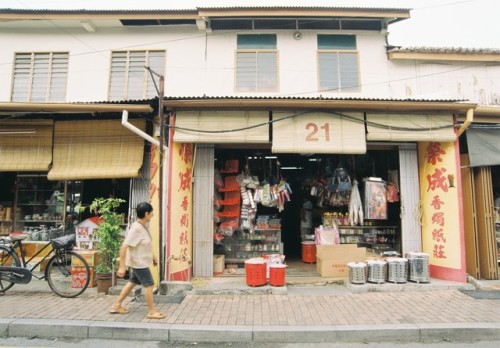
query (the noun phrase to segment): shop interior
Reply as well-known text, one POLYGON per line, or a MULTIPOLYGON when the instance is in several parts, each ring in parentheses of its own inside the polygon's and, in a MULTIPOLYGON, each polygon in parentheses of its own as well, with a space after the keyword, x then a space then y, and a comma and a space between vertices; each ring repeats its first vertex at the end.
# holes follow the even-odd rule
MULTIPOLYGON (((243 268, 245 259, 264 253, 282 253, 288 266, 288 273, 294 266, 314 271, 314 265, 306 266, 302 259, 302 242, 309 239, 314 240, 315 229, 322 226, 325 215, 333 216, 337 224, 341 226, 339 242, 355 244, 366 247, 370 252, 373 247, 400 252, 400 236, 399 167, 398 150, 392 146, 378 149, 371 149, 362 155, 311 154, 272 154, 270 150, 260 149, 237 149, 215 148, 215 187, 216 201, 228 201, 228 193, 223 191, 228 176, 243 175, 253 177, 256 188, 268 182, 271 186, 286 182, 287 194, 283 202, 273 206, 255 202, 255 213, 249 227, 245 220, 246 214, 243 208, 246 198, 240 197, 238 208, 240 212, 238 224, 233 230, 223 228, 226 221, 234 218, 224 217, 224 212, 229 207, 216 204, 214 215, 215 240, 214 245, 214 255, 225 255, 225 267, 243 268), (351 227, 348 217, 350 199, 349 194, 342 200, 337 200, 328 192, 319 193, 322 187, 325 192, 341 185, 336 185, 334 179, 340 171, 344 180, 348 179, 352 187, 356 181, 364 207, 365 179, 380 180, 385 195, 389 182, 395 184, 396 191, 392 198, 387 200, 385 215, 381 216, 365 216, 362 223, 357 220, 356 226, 372 226, 379 231, 374 235, 371 230, 360 229, 355 232, 351 227), (274 222, 278 221, 280 249, 276 248, 276 235, 257 232, 262 215, 274 222), (304 212, 304 204, 308 199, 311 203, 312 219, 312 227, 308 235, 301 234, 301 217, 304 212), (228 172, 228 163, 237 164, 239 169, 228 172)), ((250 189, 248 195, 255 195, 256 190, 250 189)), ((241 193, 239 190, 232 198, 241 193)))
MULTIPOLYGON (((75 233, 75 226, 81 222, 94 215, 87 207, 98 197, 112 197, 121 198, 128 202, 130 187, 130 179, 108 179, 61 181, 48 181, 46 174, 36 173, 25 173, 5 172, 0 174, 0 181, 3 188, 0 192, 0 235, 7 235, 12 232, 21 231, 30 234, 30 241, 46 241, 67 234, 75 233)), ((117 213, 123 214, 125 223, 129 205, 123 204, 118 208, 117 213)))

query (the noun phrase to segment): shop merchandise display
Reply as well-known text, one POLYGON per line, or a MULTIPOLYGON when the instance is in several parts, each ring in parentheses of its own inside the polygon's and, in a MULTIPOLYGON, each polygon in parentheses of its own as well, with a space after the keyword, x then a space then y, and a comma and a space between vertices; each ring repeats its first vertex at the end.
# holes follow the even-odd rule
POLYGON ((215 185, 217 193, 214 204, 214 220, 216 227, 214 238, 216 246, 220 245, 218 253, 224 253, 226 264, 242 263, 252 258, 259 257, 266 253, 277 253, 282 254, 283 250, 281 239, 281 219, 273 215, 258 215, 259 207, 274 208, 279 211, 283 210, 286 202, 290 201, 291 188, 283 179, 276 180, 272 179, 260 181, 257 176, 252 176, 248 164, 241 173, 235 175, 238 169, 238 160, 228 160, 225 165, 225 169, 215 174, 215 185))

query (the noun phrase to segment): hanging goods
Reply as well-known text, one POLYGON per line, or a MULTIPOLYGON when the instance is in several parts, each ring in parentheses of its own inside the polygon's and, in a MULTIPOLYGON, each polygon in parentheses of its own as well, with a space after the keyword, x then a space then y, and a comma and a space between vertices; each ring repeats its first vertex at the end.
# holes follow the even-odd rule
POLYGON ((349 224, 352 226, 363 225, 364 221, 364 217, 361 198, 359 191, 358 184, 357 180, 354 180, 351 194, 349 202, 349 224))

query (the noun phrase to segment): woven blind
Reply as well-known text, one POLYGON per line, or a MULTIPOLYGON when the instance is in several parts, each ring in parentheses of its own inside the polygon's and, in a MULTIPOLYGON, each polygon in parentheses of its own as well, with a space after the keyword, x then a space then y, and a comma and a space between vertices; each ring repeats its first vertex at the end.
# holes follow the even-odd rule
POLYGON ((269 143, 268 112, 257 111, 253 112, 221 111, 206 111, 200 112, 196 111, 188 112, 177 112, 176 120, 175 124, 176 128, 174 138, 174 142, 201 143, 269 143), (202 131, 213 131, 213 133, 205 133, 202 131), (258 125, 262 126, 251 128, 247 128, 258 125))
POLYGON ((334 114, 320 112, 290 117, 294 113, 290 112, 273 112, 273 136, 272 153, 318 153, 341 154, 361 154, 366 153, 366 143, 363 119, 362 113, 346 113, 342 116, 334 114))
MULTIPOLYGON (((55 123, 54 149, 53 154, 53 166, 48 175, 48 180, 70 180, 116 178, 128 178, 137 177, 143 160, 143 152, 144 140, 121 125, 120 120, 92 120, 90 121, 63 121, 55 123)), ((144 132, 145 126, 145 120, 134 120, 129 121, 144 132)))
POLYGON ((52 158, 53 120, 36 120, 24 121, 4 120, 0 122, 0 132, 3 132, 0 136, 0 171, 48 171, 52 158), (31 134, 19 134, 23 132, 34 132, 31 134))
POLYGON ((453 117, 450 115, 416 115, 372 114, 367 115, 368 128, 367 141, 438 141, 442 142, 453 141, 457 139, 453 126, 453 117))

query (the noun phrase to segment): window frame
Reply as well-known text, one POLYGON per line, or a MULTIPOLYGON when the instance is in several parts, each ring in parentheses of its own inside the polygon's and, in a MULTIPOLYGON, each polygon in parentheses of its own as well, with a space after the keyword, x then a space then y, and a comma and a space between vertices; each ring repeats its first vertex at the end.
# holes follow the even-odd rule
MULTIPOLYGON (((235 51, 234 62, 234 91, 237 93, 274 93, 279 92, 279 52, 277 46, 277 38, 276 34, 245 34, 241 35, 237 35, 237 39, 242 36, 257 36, 261 35, 274 36, 276 47, 272 49, 268 48, 253 48, 247 47, 243 48, 239 48, 237 42, 237 47, 235 51), (245 86, 238 85, 238 64, 239 54, 243 54, 246 53, 254 53, 256 66, 253 78, 254 82, 253 88, 245 86), (259 55, 264 55, 270 53, 274 54, 276 59, 274 79, 274 88, 270 89, 262 88, 264 87, 259 88, 259 79, 265 78, 268 76, 262 72, 259 75, 258 64, 259 55)), ((256 47, 262 44, 256 43, 256 47)))
POLYGON ((343 93, 352 92, 361 92, 361 80, 359 51, 357 47, 357 39, 355 35, 337 34, 319 34, 318 37, 321 35, 326 36, 350 36, 354 37, 354 43, 357 48, 319 48, 319 42, 317 42, 317 61, 318 91, 323 92, 343 93), (335 87, 323 87, 322 80, 321 54, 334 54, 336 58, 337 86, 335 87), (356 55, 356 70, 357 74, 356 79, 356 84, 354 87, 342 86, 342 68, 340 58, 342 54, 356 55))
MULTIPOLYGON (((14 52, 11 82, 10 101, 15 102, 65 102, 67 95, 68 78, 70 59, 70 55, 68 51, 42 51, 38 52, 34 51, 32 52, 14 52), (35 70, 43 69, 43 66, 37 68, 37 56, 41 60, 43 55, 48 55, 48 64, 44 91, 45 97, 41 100, 37 99, 33 101, 34 89, 34 82, 40 72, 35 70), (15 98, 16 84, 20 82, 19 78, 15 78, 21 74, 16 73, 17 69, 21 69, 20 60, 22 56, 25 56, 27 61, 29 55, 29 72, 27 78, 26 89, 23 93, 27 97, 21 99, 15 98), (61 85, 55 85, 54 79, 60 74, 64 80, 61 85), (63 91, 60 98, 53 98, 53 92, 58 88, 63 91), (57 59, 61 59, 65 60, 65 64, 61 64, 62 70, 58 69, 58 64, 57 59), (58 58, 56 55, 62 55, 58 58)), ((25 68, 28 66, 26 63, 25 68)))
MULTIPOLYGON (((166 49, 142 49, 140 50, 114 50, 110 52, 109 67, 109 73, 107 95, 107 101, 115 101, 135 99, 149 99, 157 96, 156 91, 154 96, 148 94, 150 88, 149 81, 152 81, 150 73, 147 69, 143 68, 141 93, 140 97, 135 96, 131 97, 130 79, 131 55, 135 53, 145 53, 141 58, 144 58, 144 66, 150 66, 151 53, 155 52, 163 54, 162 59, 162 68, 161 72, 155 71, 157 73, 164 76, 166 60, 166 49), (112 92, 113 76, 114 60, 115 54, 125 54, 125 67, 120 73, 124 75, 123 89, 117 90, 112 92), (115 98, 114 95, 116 95, 120 93, 122 97, 115 98)), ((154 89, 154 82, 151 82, 154 89)), ((155 74, 154 77, 160 79, 155 74)), ((158 86, 159 81, 157 81, 158 86)))

